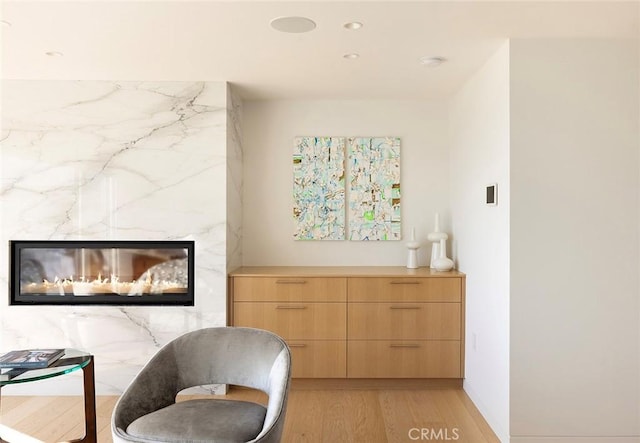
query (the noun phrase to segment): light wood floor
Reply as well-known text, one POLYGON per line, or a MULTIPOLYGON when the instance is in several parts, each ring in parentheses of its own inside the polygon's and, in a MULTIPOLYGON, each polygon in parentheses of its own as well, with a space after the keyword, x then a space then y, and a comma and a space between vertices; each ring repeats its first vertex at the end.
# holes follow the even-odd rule
MULTIPOLYGON (((294 388, 290 391, 283 442, 372 443, 424 441, 454 441, 468 443, 500 443, 496 437, 462 389, 456 388, 439 389, 349 390, 327 389, 319 390, 294 388)), ((48 442, 62 441, 80 437, 84 434, 82 398, 78 397, 51 397, 3 396, 1 402, 1 423, 48 442)), ((98 443, 111 443, 110 418, 117 396, 98 396, 97 401, 98 443)), ((257 392, 244 389, 232 389, 227 397, 264 403, 266 396, 257 392)))

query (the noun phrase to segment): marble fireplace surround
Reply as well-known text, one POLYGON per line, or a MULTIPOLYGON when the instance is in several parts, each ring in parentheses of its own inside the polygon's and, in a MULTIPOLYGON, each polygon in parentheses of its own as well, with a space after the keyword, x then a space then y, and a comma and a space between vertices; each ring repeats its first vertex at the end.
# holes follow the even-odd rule
MULTIPOLYGON (((6 80, 2 82, 2 131, 0 139, 0 332, 0 351, 38 347, 71 347, 86 350, 95 355, 97 395, 120 394, 139 370, 165 343, 182 334, 195 329, 226 324, 226 275, 228 268, 240 262, 242 157, 240 125, 241 103, 227 82, 36 81, 6 80), (30 240, 178 240, 195 242, 195 306, 40 306, 9 306, 9 240, 30 240)), ((81 395, 81 379, 73 375, 7 388, 6 395, 81 395)))

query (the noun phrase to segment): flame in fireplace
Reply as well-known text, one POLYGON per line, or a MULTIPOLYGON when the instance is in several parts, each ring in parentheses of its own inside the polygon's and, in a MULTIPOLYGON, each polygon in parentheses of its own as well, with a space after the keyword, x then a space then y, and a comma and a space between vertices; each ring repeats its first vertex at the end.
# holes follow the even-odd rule
POLYGON ((72 294, 78 296, 89 296, 95 294, 103 294, 136 295, 171 293, 183 292, 187 289, 184 283, 178 280, 152 279, 152 273, 148 272, 142 275, 140 279, 131 281, 120 281, 119 277, 113 274, 109 277, 103 277, 99 274, 97 278, 93 280, 89 280, 82 276, 77 280, 72 276, 65 278, 55 277, 53 282, 44 279, 42 283, 28 283, 24 289, 26 293, 56 293, 60 295, 72 294))

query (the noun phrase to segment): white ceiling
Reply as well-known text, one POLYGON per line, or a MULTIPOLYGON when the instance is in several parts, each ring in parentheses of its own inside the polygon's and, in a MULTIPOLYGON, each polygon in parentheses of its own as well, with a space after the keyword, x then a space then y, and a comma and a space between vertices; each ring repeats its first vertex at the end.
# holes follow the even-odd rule
POLYGON ((508 38, 639 38, 640 3, 636 1, 562 2, 402 1, 310 1, 155 1, 2 1, 0 19, 11 23, 2 25, 2 77, 9 79, 178 80, 225 80, 236 84, 246 99, 314 98, 341 99, 436 99, 450 95, 508 38), (291 15, 307 16, 317 23, 316 30, 305 34, 286 34, 269 28, 270 19, 291 15), (445 56, 449 61, 438 68, 428 68, 419 64, 419 58, 426 55, 445 56), (356 20, 365 24, 359 31, 345 30, 343 23, 356 20), (356 60, 345 60, 342 55, 355 51, 362 56, 356 60), (58 50, 64 56, 52 57, 44 54, 58 50))

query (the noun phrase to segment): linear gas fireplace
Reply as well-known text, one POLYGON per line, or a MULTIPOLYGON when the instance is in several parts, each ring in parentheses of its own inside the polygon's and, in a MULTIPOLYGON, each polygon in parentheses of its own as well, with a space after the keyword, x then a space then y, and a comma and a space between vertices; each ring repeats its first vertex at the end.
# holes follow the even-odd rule
POLYGON ((173 305, 194 306, 194 242, 190 241, 10 241, 10 305, 69 305, 90 304, 113 305, 173 305))

